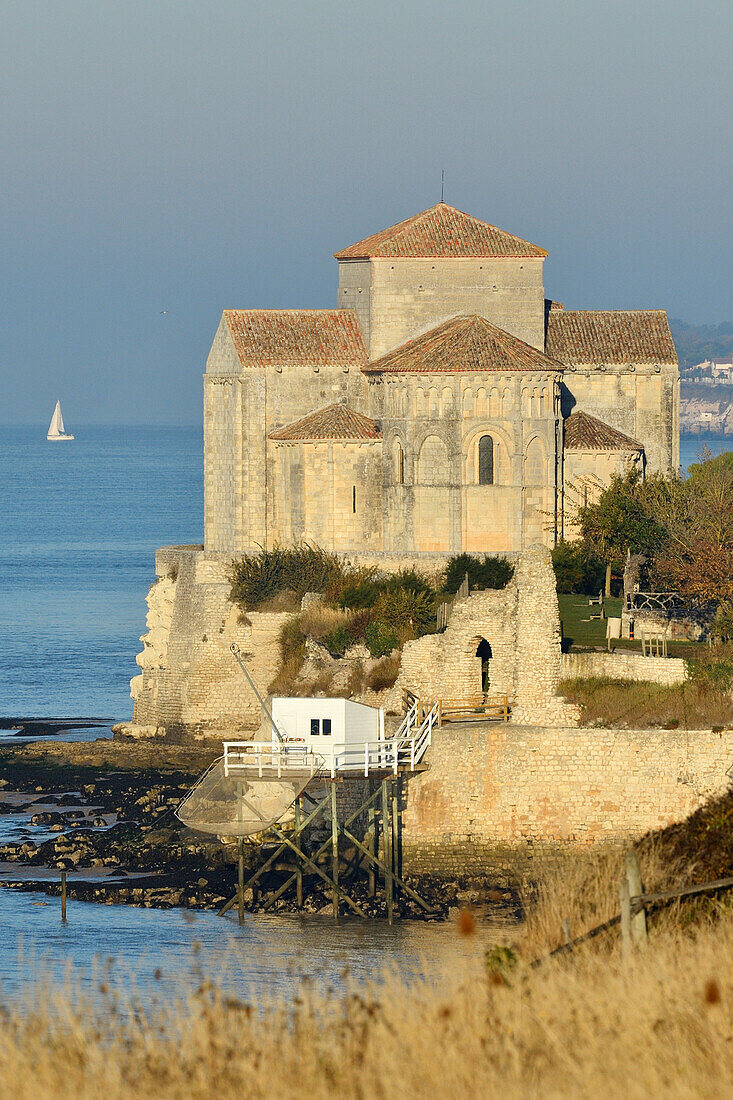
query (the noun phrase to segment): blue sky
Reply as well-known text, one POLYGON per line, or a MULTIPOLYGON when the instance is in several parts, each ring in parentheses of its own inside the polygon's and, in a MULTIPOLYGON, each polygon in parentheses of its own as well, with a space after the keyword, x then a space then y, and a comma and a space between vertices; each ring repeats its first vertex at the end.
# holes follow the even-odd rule
POLYGON ((549 249, 544 278, 548 294, 575 308, 661 307, 690 322, 733 320, 730 69, 733 52, 733 4, 718 2, 479 2, 475 0, 343 3, 132 0, 0 0, 1 190, 0 418, 6 423, 46 421, 59 395, 68 423, 198 423, 205 357, 222 308, 334 306, 337 271, 331 252, 435 203, 446 167, 446 201, 549 249))

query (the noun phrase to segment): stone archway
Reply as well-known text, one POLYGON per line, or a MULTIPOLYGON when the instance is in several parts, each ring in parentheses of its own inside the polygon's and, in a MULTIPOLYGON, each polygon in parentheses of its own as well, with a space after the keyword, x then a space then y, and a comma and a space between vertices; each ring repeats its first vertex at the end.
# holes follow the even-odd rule
POLYGON ((490 691, 490 684, 491 662, 493 655, 491 646, 487 639, 482 637, 478 642, 475 654, 480 663, 480 675, 481 691, 486 694, 490 691))

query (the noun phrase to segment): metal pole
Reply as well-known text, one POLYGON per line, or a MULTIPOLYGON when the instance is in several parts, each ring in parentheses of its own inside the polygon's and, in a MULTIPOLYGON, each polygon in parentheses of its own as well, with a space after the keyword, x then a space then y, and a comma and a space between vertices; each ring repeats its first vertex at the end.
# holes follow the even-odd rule
POLYGON ((389 924, 393 923, 393 894, 391 829, 389 818, 389 795, 387 781, 383 779, 381 785, 383 855, 385 882, 385 898, 389 924))
POLYGON ((331 825, 332 847, 332 878, 334 885, 332 893, 333 909, 333 916, 336 921, 339 917, 339 901, 338 884, 339 868, 338 845, 338 824, 337 811, 336 784, 332 780, 331 787, 331 825))
POLYGON ((267 707, 242 659, 240 649, 236 643, 232 642, 230 648, 240 668, 244 673, 259 703, 261 708, 271 723, 272 730, 277 738, 278 742, 283 743, 284 739, 276 724, 273 716, 267 707))

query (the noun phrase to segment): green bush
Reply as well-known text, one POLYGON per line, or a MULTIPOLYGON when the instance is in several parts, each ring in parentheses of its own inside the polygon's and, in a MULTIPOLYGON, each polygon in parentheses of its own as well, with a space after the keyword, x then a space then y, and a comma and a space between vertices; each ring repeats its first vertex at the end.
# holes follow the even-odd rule
POLYGON ((372 607, 376 602, 382 590, 380 583, 372 575, 348 581, 341 590, 339 601, 340 606, 347 609, 360 610, 372 607))
POLYGON ((722 694, 730 692, 733 687, 733 646, 712 646, 708 651, 687 662, 688 674, 691 681, 699 687, 717 692, 722 694))
POLYGON ((711 624, 711 633, 713 637, 723 642, 733 642, 733 601, 728 600, 720 603, 711 624))
POLYGON ((390 628, 405 641, 409 637, 416 637, 425 632, 434 623, 436 615, 436 604, 435 595, 430 588, 426 591, 407 588, 397 588, 390 590, 384 590, 375 606, 375 618, 390 628))
POLYGON ((582 547, 580 543, 560 541, 552 551, 552 560, 558 593, 596 594, 604 587, 606 566, 602 560, 582 547))
POLYGON ((323 643, 333 657, 343 657, 347 649, 352 645, 354 640, 351 635, 347 623, 332 631, 323 638, 323 643))
POLYGON ((379 658, 389 655, 393 650, 399 646, 399 640, 393 629, 380 620, 376 620, 368 625, 365 631, 365 641, 372 657, 379 658))
POLYGON ((446 570, 442 591, 453 594, 458 591, 467 572, 469 577, 469 583, 472 589, 500 589, 506 587, 514 572, 514 567, 506 558, 488 555, 481 557, 465 553, 450 558, 446 570))
POLYGON ((232 562, 227 576, 231 585, 230 600, 246 609, 254 608, 284 591, 291 591, 300 598, 307 592, 317 592, 332 595, 336 594, 344 584, 346 573, 343 563, 336 555, 314 546, 305 545, 288 549, 278 547, 242 557, 232 562))

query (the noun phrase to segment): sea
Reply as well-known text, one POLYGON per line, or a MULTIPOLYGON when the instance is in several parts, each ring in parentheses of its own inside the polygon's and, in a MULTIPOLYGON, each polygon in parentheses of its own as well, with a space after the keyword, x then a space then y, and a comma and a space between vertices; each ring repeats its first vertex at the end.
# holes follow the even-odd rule
MULTIPOLYGON (((131 718, 130 679, 138 670, 134 660, 145 628, 145 596, 154 576, 154 553, 157 546, 202 542, 202 433, 200 427, 76 427, 73 443, 47 443, 45 426, 3 428, 0 445, 0 718, 98 718, 105 724, 91 736, 110 735, 110 724, 131 718)), ((306 979, 324 988, 344 989, 348 977, 359 982, 376 979, 385 969, 421 979, 435 971, 456 973, 463 965, 475 971, 495 933, 489 926, 467 943, 452 924, 363 922, 346 918, 337 925, 325 917, 253 915, 240 927, 232 916, 69 902, 68 923, 61 924, 58 898, 0 888, 0 1001, 21 1004, 38 982, 69 985, 69 973, 85 992, 96 990, 100 971, 110 971, 144 1003, 180 995, 182 987, 205 976, 256 1002, 273 995, 287 997, 306 979)), ((733 439, 695 437, 682 440, 682 466, 695 462, 702 443, 714 453, 733 448, 733 439)), ((0 738, 15 736, 6 728, 0 738)))

